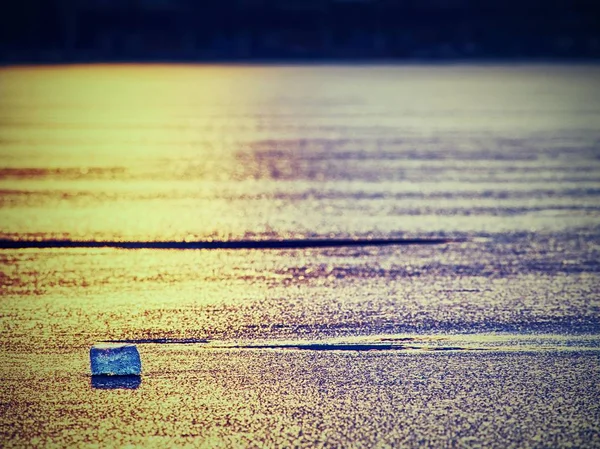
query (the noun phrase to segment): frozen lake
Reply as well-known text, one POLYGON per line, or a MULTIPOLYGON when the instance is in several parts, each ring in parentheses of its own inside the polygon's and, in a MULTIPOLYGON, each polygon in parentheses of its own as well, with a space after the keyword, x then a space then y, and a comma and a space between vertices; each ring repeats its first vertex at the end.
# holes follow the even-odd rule
POLYGON ((163 447, 185 444, 208 447, 387 447, 391 446, 600 447, 600 66, 525 65, 333 66, 97 66, 0 68, 0 239, 146 242, 320 239, 444 238, 444 244, 334 248, 177 250, 96 248, 0 249, 0 442, 4 446, 90 446, 101 443, 163 447), (97 341, 138 341, 144 370, 141 383, 97 385, 89 377, 88 348, 97 341))

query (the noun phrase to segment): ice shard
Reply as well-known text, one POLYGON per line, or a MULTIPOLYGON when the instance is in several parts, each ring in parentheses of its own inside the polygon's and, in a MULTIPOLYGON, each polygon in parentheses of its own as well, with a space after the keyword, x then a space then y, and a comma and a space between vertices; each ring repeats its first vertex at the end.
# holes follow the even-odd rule
POLYGON ((92 375, 113 375, 117 376, 134 375, 141 375, 141 361, 139 353, 136 346, 132 344, 101 343, 93 346, 90 350, 90 358, 92 375))

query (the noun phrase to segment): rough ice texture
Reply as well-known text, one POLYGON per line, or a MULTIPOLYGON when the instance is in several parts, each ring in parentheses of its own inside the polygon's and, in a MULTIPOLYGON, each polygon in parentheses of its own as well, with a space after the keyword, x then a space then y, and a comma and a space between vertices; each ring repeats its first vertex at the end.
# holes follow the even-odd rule
POLYGON ((96 344, 90 350, 90 358, 92 375, 141 375, 141 362, 138 350, 135 345, 129 344, 96 344))

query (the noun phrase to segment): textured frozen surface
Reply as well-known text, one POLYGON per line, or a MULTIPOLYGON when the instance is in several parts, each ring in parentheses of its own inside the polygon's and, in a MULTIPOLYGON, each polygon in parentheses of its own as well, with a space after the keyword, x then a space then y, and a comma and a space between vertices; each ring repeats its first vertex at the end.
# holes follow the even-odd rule
POLYGON ((58 354, 34 354, 17 357, 1 353, 2 379, 0 386, 0 439, 6 447, 91 447, 107 440, 114 447, 283 448, 349 447, 353 448, 392 447, 421 448, 469 447, 502 448, 587 448, 600 447, 600 354, 593 351, 536 351, 482 352, 464 351, 407 353, 395 351, 314 351, 259 349, 206 350, 198 345, 145 345, 144 377, 138 389, 111 389, 111 385, 91 387, 81 376, 86 364, 73 352, 58 354))
POLYGON ((0 232, 1 238, 148 241, 163 240, 406 237, 459 237, 467 242, 440 246, 251 251, 67 249, 0 251, 0 447, 98 447, 108 442, 117 447, 484 447, 489 448, 600 447, 600 355, 591 345, 600 333, 600 66, 426 66, 371 67, 111 66, 1 69, 0 74, 0 232), (86 376, 91 342, 135 340, 144 355, 144 378, 86 376), (151 342, 219 340, 231 345, 241 340, 264 348, 209 348, 191 344, 159 345, 151 342), (482 347, 489 350, 436 351, 380 350, 380 345, 482 347), (334 340, 372 342, 381 335, 378 350, 343 351, 326 343, 334 340), (510 341, 484 341, 480 333, 506 332, 510 341), (288 341, 320 341, 319 346, 281 347, 288 341))
POLYGON ((92 375, 141 375, 141 362, 138 350, 135 345, 127 344, 97 344, 92 347, 90 351, 90 358, 92 375))

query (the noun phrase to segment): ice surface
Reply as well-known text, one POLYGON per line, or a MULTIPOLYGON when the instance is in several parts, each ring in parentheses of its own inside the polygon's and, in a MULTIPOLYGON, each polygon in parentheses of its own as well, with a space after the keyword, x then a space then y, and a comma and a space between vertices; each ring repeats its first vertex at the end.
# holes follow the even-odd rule
POLYGON ((104 343, 94 345, 90 350, 90 358, 92 375, 141 375, 141 360, 136 346, 132 344, 115 344, 104 343))

